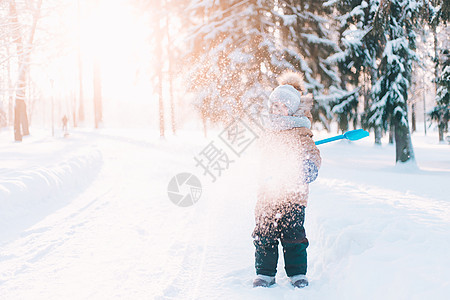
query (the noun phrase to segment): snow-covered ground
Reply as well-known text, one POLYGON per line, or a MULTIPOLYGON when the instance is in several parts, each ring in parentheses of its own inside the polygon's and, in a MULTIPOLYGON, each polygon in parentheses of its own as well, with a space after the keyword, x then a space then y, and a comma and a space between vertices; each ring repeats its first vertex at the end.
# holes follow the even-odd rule
MULTIPOLYGON (((323 162, 318 180, 311 185, 305 225, 310 243, 308 250, 310 287, 300 290, 292 288, 288 282, 280 259, 276 285, 271 288, 252 288, 254 249, 250 235, 254 225, 253 210, 255 204, 256 172, 255 148, 251 146, 213 183, 195 164, 194 158, 212 141, 216 141, 220 131, 213 132, 205 139, 199 131, 185 130, 164 140, 159 139, 157 131, 104 129, 97 131, 77 130, 67 138, 49 138, 48 133, 36 130, 20 144, 13 143, 11 130, 0 132, 0 299, 317 299, 447 299, 450 292, 450 186, 450 146, 437 143, 436 136, 413 135, 413 142, 418 166, 395 166, 395 147, 390 145, 373 146, 373 136, 357 142, 335 142, 320 146, 323 162), (194 206, 182 208, 175 205, 168 198, 167 190, 170 179, 180 172, 195 173, 202 182, 202 196, 194 206)), ((316 139, 328 136, 325 132, 317 132, 316 139)))

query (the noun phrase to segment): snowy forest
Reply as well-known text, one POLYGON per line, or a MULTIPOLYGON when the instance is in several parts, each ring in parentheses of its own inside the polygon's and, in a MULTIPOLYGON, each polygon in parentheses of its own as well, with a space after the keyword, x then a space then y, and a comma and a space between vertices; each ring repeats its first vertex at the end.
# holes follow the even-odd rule
POLYGON ((450 291, 448 248, 450 209, 448 182, 450 174, 450 92, 450 0, 0 0, 0 299, 299 299, 445 299, 450 291), (254 208, 257 197, 258 124, 252 122, 264 116, 270 96, 287 70, 303 77, 303 95, 312 96, 311 131, 316 141, 363 128, 369 136, 359 141, 344 140, 319 146, 322 163, 317 180, 311 184, 305 225, 310 241, 308 261, 310 286, 300 291, 291 287, 280 265, 274 289, 252 289, 254 249, 250 235, 255 225, 254 208), (230 130, 241 126, 254 135, 231 149, 230 130), (188 206, 175 203, 174 196, 192 201, 188 206), (195 174, 197 179, 191 182, 179 174, 195 174), (207 168, 200 157, 210 160, 207 168))
POLYGON ((120 66, 125 63, 134 84, 126 87, 137 92, 136 84, 147 85, 148 101, 158 101, 158 125, 162 137, 170 126, 174 133, 184 123, 185 105, 193 106, 197 115, 201 117, 206 131, 209 123, 226 123, 231 118, 242 117, 245 110, 258 108, 276 84, 275 77, 285 70, 295 70, 304 74, 307 91, 314 95, 313 117, 317 127, 330 131, 333 121, 343 133, 351 128, 363 128, 374 132, 375 144, 380 144, 382 135, 388 135, 397 148, 396 161, 405 162, 413 157, 409 133, 416 131, 419 119, 424 131, 438 128, 440 141, 444 142, 448 129, 449 113, 448 86, 449 44, 447 24, 448 1, 205 1, 114 1, 128 6, 123 16, 115 4, 109 5, 100 1, 2 1, 0 10, 2 23, 0 127, 14 126, 14 138, 17 142, 29 134, 29 127, 36 123, 47 126, 50 119, 66 114, 72 127, 83 124, 97 128, 103 120, 102 107, 112 105, 108 101, 112 94, 118 99, 118 85, 124 90, 127 84, 118 77, 102 84, 102 73, 126 72, 120 66), (124 41, 114 31, 114 26, 128 39, 124 41), (93 115, 88 122, 84 122, 88 114, 93 115))

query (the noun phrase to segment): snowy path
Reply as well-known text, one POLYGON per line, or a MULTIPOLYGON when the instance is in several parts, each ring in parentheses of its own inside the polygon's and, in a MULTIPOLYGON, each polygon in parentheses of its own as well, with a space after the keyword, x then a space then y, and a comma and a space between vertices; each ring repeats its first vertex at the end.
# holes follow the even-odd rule
POLYGON ((160 161, 148 144, 137 145, 112 139, 103 138, 98 144, 104 156, 104 165, 97 178, 87 190, 77 197, 68 205, 51 215, 22 234, 20 238, 2 247, 0 259, 1 269, 1 294, 10 298, 33 299, 37 294, 46 299, 81 298, 99 298, 116 297, 145 292, 150 295, 161 286, 161 262, 171 257, 166 254, 177 232, 173 233, 164 228, 166 220, 164 210, 173 209, 165 194, 163 200, 154 192, 159 186, 155 179, 156 173, 164 171, 164 164, 167 160, 160 161))
POLYGON ((365 144, 358 146, 341 143, 321 149, 324 163, 319 180, 311 186, 310 204, 307 210, 306 226, 311 245, 309 249, 309 277, 312 284, 305 290, 295 290, 289 285, 280 260, 276 287, 269 289, 252 289, 251 284, 253 276, 253 247, 250 235, 254 225, 253 216, 255 181, 252 175, 255 163, 251 152, 237 162, 214 184, 202 176, 203 192, 200 201, 190 208, 178 208, 167 198, 167 185, 171 177, 180 172, 198 172, 192 157, 210 142, 195 135, 160 141, 115 134, 79 133, 97 144, 103 158, 103 165, 91 185, 68 200, 65 206, 48 214, 45 218, 20 233, 16 238, 0 242, 0 299, 267 299, 421 299, 431 297, 443 300, 450 291, 450 261, 447 256, 449 247, 450 205, 446 184, 450 178, 450 160, 447 149, 440 147, 434 156, 440 165, 423 160, 435 169, 407 174, 390 167, 393 149, 377 149, 365 144), (353 163, 340 159, 348 150, 353 152, 353 163), (420 185, 408 180, 422 180, 420 185), (430 190, 439 187, 445 190, 430 190))

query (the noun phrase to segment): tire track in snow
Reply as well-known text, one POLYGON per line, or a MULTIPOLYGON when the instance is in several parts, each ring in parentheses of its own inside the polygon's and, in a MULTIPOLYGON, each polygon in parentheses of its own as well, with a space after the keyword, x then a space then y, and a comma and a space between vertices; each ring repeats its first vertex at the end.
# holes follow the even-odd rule
POLYGON ((94 211, 99 209, 106 204, 97 201, 112 191, 110 189, 103 192, 92 200, 87 203, 82 203, 80 209, 75 211, 71 210, 65 211, 64 209, 60 210, 59 220, 52 224, 52 217, 39 225, 23 232, 19 238, 3 246, 0 250, 0 264, 2 271, 0 274, 0 286, 12 279, 16 276, 32 268, 34 264, 44 259, 66 243, 78 228, 83 226, 84 222, 78 220, 85 220, 94 211), (14 255, 6 254, 8 253, 14 253, 14 255))
MULTIPOLYGON (((190 227, 189 234, 183 242, 186 244, 182 253, 177 255, 183 257, 181 262, 177 267, 178 269, 176 274, 165 287, 162 294, 157 297, 157 299, 196 299, 201 282, 211 230, 213 224, 212 215, 206 202, 203 208, 197 203, 198 207, 189 207, 194 211, 187 217, 186 226, 190 227), (201 222, 196 221, 201 220, 201 222)), ((180 247, 176 240, 171 247, 180 247)), ((177 207, 176 209, 187 209, 177 207)), ((184 228, 183 232, 186 232, 184 228)))

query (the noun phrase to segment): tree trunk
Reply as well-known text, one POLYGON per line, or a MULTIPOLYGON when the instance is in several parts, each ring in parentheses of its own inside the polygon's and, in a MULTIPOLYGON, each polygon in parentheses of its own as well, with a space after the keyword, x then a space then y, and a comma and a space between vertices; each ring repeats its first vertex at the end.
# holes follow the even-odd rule
MULTIPOLYGON (((435 84, 435 95, 437 95, 438 85, 439 71, 440 61, 439 56, 438 41, 438 37, 436 29, 437 25, 433 25, 435 26, 432 26, 433 31, 434 43, 435 68, 434 72, 435 78, 434 82, 435 84)), ((444 135, 447 123, 444 121, 444 117, 442 116, 442 112, 438 123, 439 141, 440 142, 444 142, 444 135)))
POLYGON ((443 108, 439 114, 440 115, 438 125, 439 138, 439 142, 444 142, 444 136, 448 129, 448 120, 445 119, 445 114, 443 110, 443 108))
MULTIPOLYGON (((29 135, 28 126, 28 122, 26 112, 26 105, 24 100, 16 98, 16 101, 14 109, 14 131, 15 141, 22 141, 22 137, 26 135, 29 135)), ((17 97, 19 97, 19 92, 17 92, 17 97)))
MULTIPOLYGON (((11 64, 9 59, 7 60, 7 64, 8 88, 8 125, 13 125, 14 123, 14 114, 13 116, 14 111, 13 106, 14 108, 14 101, 13 92, 12 94, 13 87, 11 77, 11 64)), ((7 45, 6 49, 7 53, 7 57, 10 57, 9 48, 7 45)))
POLYGON ((78 0, 77 5, 77 18, 79 34, 78 41, 77 57, 78 61, 79 91, 79 99, 78 118, 81 123, 85 120, 84 108, 83 89, 83 71, 81 53, 81 13, 80 0, 78 0))
POLYGON ((438 40, 436 28, 436 25, 433 25, 432 28, 434 40, 434 63, 435 68, 434 72, 435 77, 434 79, 435 95, 437 95, 438 84, 439 72, 439 61, 438 44, 438 40))
POLYGON ((394 131, 395 128, 392 124, 389 128, 389 139, 388 143, 390 144, 394 144, 394 139, 395 131, 394 133, 395 129, 394 131))
POLYGON ((364 106, 364 112, 368 111, 369 109, 369 105, 370 89, 368 89, 367 84, 368 86, 367 79, 367 72, 364 71, 363 74, 363 83, 362 90, 363 88, 364 106))
MULTIPOLYGON (((432 26, 434 42, 434 63, 435 68, 434 73, 435 76, 434 81, 435 91, 435 95, 437 95, 438 86, 439 70, 439 63, 438 42, 438 38, 436 29, 437 25, 436 24, 432 26)), ((439 120, 438 128, 439 134, 439 142, 443 142, 444 140, 444 136, 443 127, 441 123, 441 120, 439 120)))
POLYGON ((16 96, 14 108, 14 135, 15 141, 22 141, 22 136, 29 134, 28 123, 26 112, 25 93, 25 88, 26 80, 25 82, 26 70, 26 62, 25 55, 23 49, 22 33, 20 29, 21 26, 19 25, 15 1, 13 0, 10 3, 10 8, 11 22, 17 27, 13 29, 14 34, 14 38, 16 45, 18 58, 19 68, 19 75, 17 85, 16 96))
MULTIPOLYGON (((381 125, 379 125, 374 128, 374 141, 375 145, 381 145, 382 131, 381 125)), ((369 70, 370 74, 370 81, 371 87, 370 91, 371 91, 373 86, 375 85, 377 78, 377 71, 375 68, 371 67, 369 70)), ((369 106, 373 101, 373 96, 372 92, 369 92, 368 91, 367 104, 367 109, 369 106)))
POLYGON ((93 84, 94 92, 94 110, 95 124, 95 128, 99 128, 99 126, 102 121, 102 102, 101 81, 101 70, 100 65, 99 58, 97 55, 94 59, 94 86, 93 84))
POLYGON ((159 73, 158 78, 158 84, 159 104, 159 121, 160 133, 160 137, 164 137, 165 135, 165 129, 164 110, 164 105, 162 91, 162 73, 158 72, 159 73))
POLYGON ((395 124, 394 120, 391 120, 389 126, 389 144, 393 144, 394 142, 395 128, 395 124))
POLYGON ((81 57, 78 58, 79 76, 79 98, 78 117, 79 121, 82 122, 85 120, 84 106, 83 91, 83 85, 82 70, 82 66, 81 57))
POLYGON ((17 85, 15 105, 14 108, 14 133, 15 141, 22 141, 23 136, 29 135, 29 127, 27 115, 27 110, 25 101, 27 88, 26 77, 29 72, 29 62, 31 47, 33 43, 37 22, 39 17, 42 0, 38 1, 36 8, 36 12, 33 16, 33 22, 32 20, 31 30, 27 45, 28 49, 24 49, 21 28, 18 21, 18 17, 16 7, 15 0, 10 0, 10 7, 11 23, 18 27, 14 30, 15 34, 14 39, 16 43, 18 57, 19 69, 18 67, 19 72, 17 85))
POLYGON ((412 103, 411 110, 412 108, 411 123, 412 121, 411 127, 412 125, 412 132, 415 132, 416 130, 416 120, 415 107, 415 103, 412 103))
POLYGON ((14 123, 14 133, 16 141, 22 141, 22 136, 26 136, 29 135, 29 127, 27 113, 27 108, 25 100, 26 96, 25 92, 26 90, 26 72, 24 71, 25 67, 23 64, 21 68, 17 86, 15 103, 14 110, 14 114, 15 118, 14 123))
POLYGON ((448 122, 449 120, 445 118, 444 108, 442 108, 440 114, 438 125, 439 138, 439 142, 444 142, 444 136, 447 131, 448 133, 448 122))
POLYGON ((77 113, 76 115, 77 108, 77 104, 75 91, 71 93, 72 103, 72 113, 73 123, 73 127, 76 128, 78 124, 77 123, 77 113))
MULTIPOLYGON (((11 77, 11 63, 9 58, 7 61, 7 67, 6 65, 7 71, 6 76, 8 77, 8 81, 7 85, 8 91, 7 96, 8 94, 8 113, 7 120, 8 118, 7 125, 9 125, 9 126, 14 124, 14 118, 13 114, 14 110, 13 108, 14 106, 13 101, 14 103, 14 98, 12 92, 11 92, 13 89, 11 77)), ((6 51, 6 57, 10 57, 9 47, 7 46, 5 47, 6 51)))
POLYGON ((401 162, 406 162, 412 160, 414 161, 414 154, 412 146, 411 138, 408 124, 401 124, 398 120, 394 121, 394 126, 396 150, 396 163, 401 162))
POLYGON ((426 101, 425 84, 425 76, 422 76, 422 90, 423 102, 424 120, 424 134, 426 137, 427 133, 427 120, 426 105, 426 101))
POLYGON ((156 35, 155 36, 156 41, 155 42, 155 55, 156 53, 158 63, 157 64, 156 69, 158 81, 157 89, 159 100, 159 117, 160 137, 164 137, 165 135, 164 107, 163 94, 162 81, 163 83, 163 75, 162 68, 163 70, 162 47, 162 34, 161 23, 160 25, 161 20, 159 14, 161 7, 160 2, 156 1, 155 8, 156 14, 154 14, 155 30, 156 35))
POLYGON ((171 52, 172 46, 172 42, 171 40, 169 24, 170 24, 169 19, 169 15, 168 2, 167 0, 165 1, 166 11, 166 33, 168 46, 167 49, 168 66, 169 84, 169 92, 170 102, 171 116, 171 120, 172 130, 173 134, 176 134, 176 125, 174 107, 173 85, 173 63, 172 50, 171 52))
POLYGON ((439 142, 444 142, 444 125, 443 127, 441 122, 440 121, 438 126, 439 138, 439 142))
MULTIPOLYGON (((101 80, 101 69, 100 56, 103 54, 96 50, 94 55, 93 70, 93 77, 94 109, 94 114, 95 128, 98 129, 102 120, 102 94, 101 87, 102 89, 101 80)), ((101 38, 101 34, 98 28, 99 24, 96 24, 94 29, 97 36, 97 40, 101 38)), ((95 0, 94 5, 96 13, 100 11, 99 4, 100 6, 100 0, 95 0)), ((98 46, 101 41, 97 41, 97 45, 93 45, 98 46)))
POLYGON ((382 143, 381 144, 382 133, 381 126, 376 126, 374 131, 375 135, 375 139, 374 143, 377 145, 381 145, 382 143))

